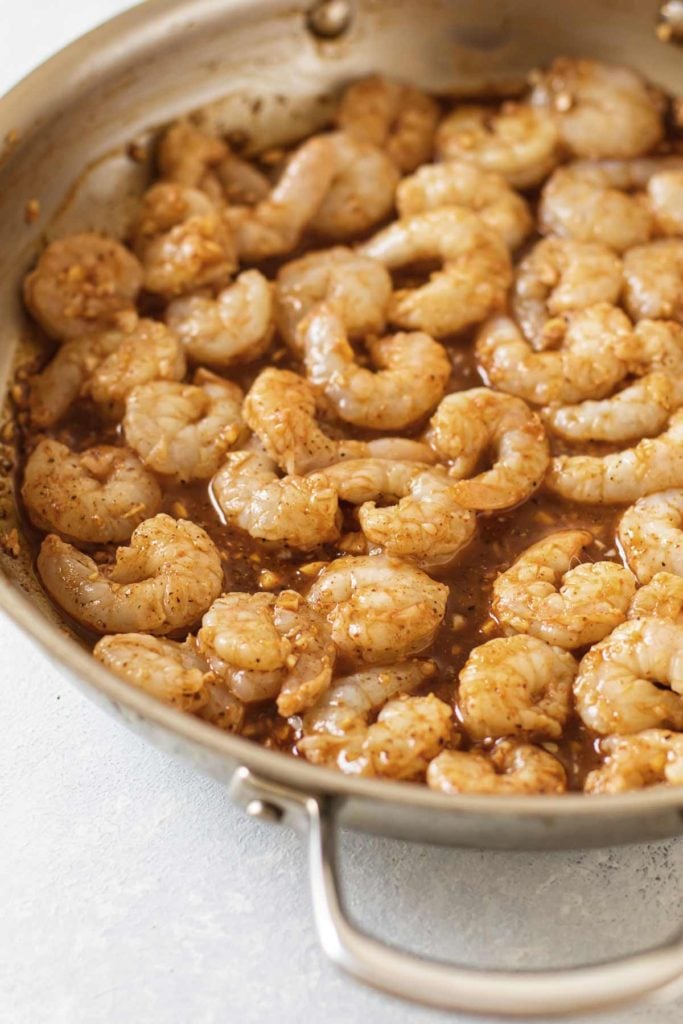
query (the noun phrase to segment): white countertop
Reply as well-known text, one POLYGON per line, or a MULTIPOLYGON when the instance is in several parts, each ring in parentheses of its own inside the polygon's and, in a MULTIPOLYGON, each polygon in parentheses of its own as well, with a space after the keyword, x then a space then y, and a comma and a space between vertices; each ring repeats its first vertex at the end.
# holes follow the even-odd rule
MULTIPOLYGON (((431 1013, 376 994, 337 974, 320 953, 312 928, 303 852, 293 833, 253 822, 231 806, 224 789, 153 749, 78 693, 10 623, 0 618, 0 902, 0 1019, 11 1024, 215 1024, 238 1021, 242 1024, 357 1024, 428 1024, 449 1020, 465 1024, 466 1018, 431 1013)), ((352 909, 369 929, 426 953, 481 964, 531 967, 580 961, 632 950, 660 939, 683 919, 683 840, 638 847, 570 854, 508 854, 450 850, 349 835, 342 842, 342 861, 352 909)), ((127 4, 121 0, 29 0, 0 0, 0 93, 53 50, 127 4)), ((683 998, 673 1004, 624 1010, 594 1019, 605 1024, 681 1024, 683 998)))

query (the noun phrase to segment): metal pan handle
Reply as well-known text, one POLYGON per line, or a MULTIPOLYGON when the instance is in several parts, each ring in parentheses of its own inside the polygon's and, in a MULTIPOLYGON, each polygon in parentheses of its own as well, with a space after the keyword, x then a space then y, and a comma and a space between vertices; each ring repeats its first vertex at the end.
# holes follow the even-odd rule
POLYGON ((260 780, 241 768, 233 783, 232 792, 250 814, 272 820, 282 820, 303 832, 307 840, 314 919, 321 944, 328 957, 338 966, 361 981, 387 993, 426 1006, 454 1011, 510 1017, 557 1016, 604 1009, 648 996, 683 977, 683 931, 656 948, 644 952, 586 966, 555 970, 505 971, 463 967, 428 960, 392 947, 362 932, 350 922, 343 908, 336 868, 336 816, 334 803, 260 780))

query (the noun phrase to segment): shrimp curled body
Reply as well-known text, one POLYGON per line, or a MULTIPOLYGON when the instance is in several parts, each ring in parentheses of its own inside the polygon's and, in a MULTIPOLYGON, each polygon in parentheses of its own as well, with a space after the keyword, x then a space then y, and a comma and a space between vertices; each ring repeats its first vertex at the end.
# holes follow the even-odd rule
POLYGON ((175 520, 166 514, 160 514, 140 524, 134 531, 128 547, 117 548, 114 565, 101 565, 51 533, 42 543, 37 563, 39 573, 50 595, 75 620, 100 633, 146 632, 161 635, 185 629, 193 625, 221 592, 223 572, 218 550, 203 529, 188 520, 175 520))
POLYGON ((43 439, 29 457, 25 469, 22 497, 32 522, 40 529, 59 533, 64 539, 89 543, 120 543, 128 540, 136 527, 156 513, 161 503, 161 491, 157 482, 133 453, 124 448, 98 446, 79 453, 74 452, 56 440, 43 439))
POLYGON ((308 594, 309 603, 328 618, 332 628, 332 637, 341 654, 356 661, 374 663, 391 662, 422 651, 432 640, 445 612, 448 588, 432 579, 419 569, 398 560, 383 556, 343 557, 332 562, 317 579, 308 594))
POLYGON ((459 704, 463 722, 472 738, 481 740, 491 737, 504 737, 522 733, 531 733, 553 738, 559 737, 570 712, 571 688, 577 668, 576 660, 567 651, 531 636, 518 635, 506 638, 496 638, 474 649, 471 653, 459 676, 459 704))
POLYGON ((570 568, 586 545, 594 539, 588 531, 568 530, 553 534, 528 548, 494 583, 492 612, 507 631, 528 634, 565 649, 571 649, 593 643, 602 639, 626 618, 627 611, 635 592, 635 580, 628 570, 613 562, 582 563, 570 568))

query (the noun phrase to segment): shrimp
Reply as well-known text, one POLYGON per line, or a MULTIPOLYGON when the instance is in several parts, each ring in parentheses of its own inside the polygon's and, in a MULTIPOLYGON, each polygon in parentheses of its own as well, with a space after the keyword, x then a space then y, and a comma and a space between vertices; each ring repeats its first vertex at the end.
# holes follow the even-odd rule
POLYGON ((574 685, 575 706, 584 724, 600 734, 622 733, 626 734, 637 733, 644 729, 664 727, 683 729, 683 627, 665 618, 635 618, 621 624, 606 638, 591 648, 581 661, 574 685))
POLYGON ((654 228, 653 216, 645 195, 629 195, 611 184, 614 180, 610 168, 601 164, 579 161, 556 170, 543 189, 538 214, 540 231, 546 234, 585 243, 599 243, 620 252, 644 243, 649 239, 654 228))
POLYGON ((206 701, 205 683, 211 675, 208 665, 199 654, 192 636, 182 643, 142 633, 129 633, 122 635, 103 636, 96 644, 93 651, 94 656, 115 674, 142 690, 182 711, 197 712, 206 701))
POLYGON ((126 439, 147 467, 170 479, 184 482, 208 478, 215 473, 225 453, 240 440, 244 433, 241 409, 243 394, 237 385, 200 368, 196 373, 193 384, 159 381, 137 386, 128 396, 123 424, 126 439))
POLYGON ((175 334, 163 324, 149 319, 140 319, 130 330, 113 332, 99 339, 100 350, 109 352, 87 376, 81 390, 82 394, 89 395, 112 419, 121 419, 124 415, 126 398, 135 387, 155 381, 181 381, 186 371, 186 362, 182 347, 175 334))
POLYGON ((665 239, 632 248, 624 256, 624 301, 627 310, 634 320, 645 318, 671 319, 683 323, 683 301, 681 297, 683 290, 683 239, 665 239))
POLYGON ((539 351, 553 346, 563 338, 566 328, 564 314, 602 302, 616 304, 622 288, 622 262, 607 246, 593 242, 581 242, 560 238, 548 238, 537 243, 517 267, 512 298, 512 309, 522 331, 534 350, 539 351))
POLYGON ((413 85, 401 83, 378 75, 373 75, 349 85, 344 92, 336 116, 336 121, 340 128, 359 141, 373 144, 383 149, 402 172, 410 172, 430 158, 439 114, 436 101, 413 85))
POLYGON ((252 206, 246 205, 228 206, 223 217, 234 233, 238 254, 242 261, 255 262, 287 253, 296 247, 303 231, 310 223, 330 189, 336 166, 334 145, 327 136, 315 136, 302 144, 290 158, 280 179, 268 196, 252 206))
POLYGON ((507 634, 524 633, 569 650, 599 641, 624 620, 636 588, 635 579, 629 570, 618 564, 607 561, 576 564, 583 548, 593 541, 592 533, 584 530, 565 530, 553 534, 532 545, 519 556, 510 568, 499 575, 493 585, 492 613, 507 634))
POLYGON ((458 703, 463 724, 474 740, 528 733, 558 738, 570 713, 572 683, 577 671, 577 664, 571 653, 529 635, 519 635, 494 639, 474 648, 459 675, 458 703))
POLYGON ((588 774, 584 787, 585 792, 593 794, 611 794, 631 791, 657 785, 683 785, 683 734, 661 729, 647 729, 634 735, 622 736, 608 736, 600 741, 600 751, 604 756, 603 765, 588 774))
POLYGON ((257 435, 267 454, 288 474, 307 473, 346 458, 360 457, 367 454, 369 446, 366 442, 333 440, 323 433, 316 420, 315 398, 311 386, 305 379, 290 371, 267 366, 257 377, 244 401, 243 414, 246 424, 257 435))
POLYGON ((344 131, 334 133, 326 137, 333 151, 334 173, 327 192, 310 221, 309 227, 317 235, 334 240, 345 240, 366 232, 388 216, 393 208, 395 191, 400 177, 396 166, 385 152, 373 144, 359 141, 344 131))
POLYGON ((494 316, 482 326, 477 338, 475 349, 479 364, 491 386, 537 405, 578 402, 588 398, 600 398, 610 393, 617 384, 626 377, 638 355, 638 345, 630 321, 621 310, 606 303, 599 304, 567 314, 568 323, 561 348, 553 351, 534 352, 513 320, 505 316, 494 316))
POLYGON ((157 154, 157 161, 161 175, 165 180, 200 189, 208 194, 214 202, 231 202, 254 203, 266 197, 270 189, 270 181, 250 163, 232 153, 224 141, 203 131, 184 118, 173 124, 164 134, 159 143, 157 154))
POLYGON ((522 103, 506 102, 498 108, 472 105, 460 105, 442 120, 436 134, 436 151, 442 160, 457 159, 472 163, 486 171, 501 174, 512 187, 524 189, 539 184, 559 161, 558 129, 552 116, 547 112, 522 103))
POLYGON ((430 761, 442 750, 452 731, 452 712, 449 706, 432 694, 425 697, 408 696, 412 691, 424 684, 435 669, 430 662, 408 661, 401 663, 363 671, 340 679, 304 717, 303 737, 297 744, 299 751, 311 762, 337 768, 346 774, 402 779, 415 779, 423 775, 430 761), (367 718, 376 708, 381 708, 376 722, 368 727, 367 718))
POLYGON ((319 427, 315 417, 315 397, 311 386, 305 379, 290 371, 267 367, 257 377, 244 401, 243 414, 246 423, 259 439, 267 454, 287 474, 310 473, 344 460, 370 457, 431 464, 436 461, 434 453, 426 444, 401 437, 376 438, 370 441, 336 440, 328 437, 319 427))
POLYGON ((651 617, 668 619, 679 625, 683 625, 683 576, 675 575, 669 572, 657 572, 648 583, 638 589, 630 605, 627 619, 651 617))
POLYGON ((683 326, 672 320, 656 320, 644 318, 638 321, 634 328, 636 339, 636 354, 632 364, 633 372, 639 374, 655 372, 662 372, 667 376, 672 389, 673 399, 676 404, 683 404, 683 326))
POLYGON ((543 479, 550 457, 544 428, 538 416, 520 399, 483 388, 475 388, 445 396, 431 420, 427 439, 438 455, 451 461, 450 475, 458 478, 453 487, 453 498, 466 508, 488 510, 513 507, 530 496, 543 479), (494 467, 467 480, 462 479, 478 465, 483 454, 491 447, 495 450, 494 467))
POLYGON ((368 346, 373 362, 381 368, 375 372, 357 364, 354 352, 348 341, 343 323, 332 306, 321 304, 312 310, 299 326, 298 332, 305 349, 305 361, 308 377, 312 385, 321 390, 339 417, 352 425, 381 430, 403 429, 416 422, 435 407, 443 395, 451 372, 451 364, 445 349, 424 332, 401 333, 370 341, 368 346))
POLYGON ((312 607, 326 616, 332 627, 332 637, 341 655, 356 661, 370 663, 385 663, 402 659, 419 652, 430 644, 444 615, 449 587, 433 580, 418 568, 383 555, 356 557, 342 557, 332 562, 317 579, 309 591, 308 600, 312 607))
POLYGON ((675 398, 673 382, 664 372, 654 372, 645 376, 610 398, 599 401, 586 401, 578 404, 547 408, 544 412, 544 419, 556 435, 571 441, 604 441, 616 443, 637 440, 649 435, 654 435, 663 429, 672 412, 680 404, 675 398))
POLYGON ((154 185, 144 194, 132 232, 134 250, 142 262, 145 289, 169 299, 197 288, 225 283, 237 264, 235 241, 219 210, 204 193, 196 189, 170 182, 161 182, 154 185))
POLYGON ((683 169, 679 165, 675 169, 663 170, 653 174, 648 181, 647 190, 650 208, 654 217, 658 233, 667 236, 678 236, 683 235, 683 169))
POLYGON ((424 165, 413 174, 400 182, 396 192, 396 204, 401 217, 408 217, 425 211, 454 205, 467 207, 479 215, 482 221, 502 237, 509 249, 513 250, 519 247, 533 228, 533 220, 526 201, 513 190, 502 175, 485 171, 473 164, 462 160, 451 160, 445 163, 424 165))
POLYGON ((546 72, 534 72, 532 80, 533 88, 530 99, 536 109, 548 111, 556 123, 563 146, 575 155, 594 158, 607 157, 627 158, 639 156, 653 148, 663 137, 662 102, 660 94, 645 84, 639 75, 629 68, 601 63, 593 60, 559 57, 546 72))
POLYGON ((389 268, 397 268, 423 260, 440 260, 444 267, 430 274, 429 282, 416 288, 405 288, 394 291, 388 307, 388 319, 399 327, 422 330, 435 337, 452 334, 480 321, 504 304, 507 288, 511 281, 511 267, 507 249, 499 234, 488 227, 471 211, 457 207, 440 208, 397 220, 358 248, 362 255, 375 259, 389 268))
POLYGON ((231 453, 211 482, 212 494, 226 522, 245 531, 255 538, 282 543, 295 549, 308 550, 336 539, 339 535, 340 519, 337 494, 325 477, 318 473, 307 476, 288 475, 281 479, 277 476, 275 462, 262 452, 240 451, 231 453))
POLYGON ((301 347, 297 329, 299 323, 321 300, 333 306, 341 318, 350 337, 361 338, 382 333, 386 324, 386 312, 392 292, 392 284, 390 274, 380 263, 357 254, 350 249, 339 246, 319 252, 314 252, 285 264, 278 272, 275 293, 275 316, 278 327, 286 342, 295 352, 300 353, 301 347))
POLYGON ((81 233, 51 242, 42 253, 34 270, 25 277, 23 287, 24 300, 30 313, 48 335, 59 340, 80 338, 94 330, 116 326, 123 316, 130 315, 143 280, 143 271, 137 259, 117 241, 92 233, 81 233))
POLYGON ((323 473, 335 487, 340 499, 360 505, 359 518, 361 528, 368 541, 381 547, 386 554, 430 567, 449 562, 474 536, 476 525, 475 514, 459 506, 454 497, 455 488, 443 470, 427 468, 420 464, 384 459, 367 458, 347 461, 330 467, 323 473), (396 505, 377 507, 376 500, 399 499, 396 505))
POLYGON ((286 590, 276 596, 264 593, 226 593, 216 600, 205 614, 197 638, 198 648, 215 674, 241 702, 247 703, 276 699, 278 711, 285 717, 300 713, 313 705, 330 686, 336 653, 326 621, 309 607, 296 591, 286 590))
POLYGON ((28 405, 32 425, 40 428, 52 426, 60 420, 83 393, 91 376, 99 365, 118 347, 120 335, 116 332, 105 332, 71 339, 62 344, 46 367, 38 374, 31 378, 28 405))
POLYGON ((21 494, 31 521, 40 529, 57 533, 67 540, 101 544, 127 541, 136 527, 157 512, 161 503, 161 491, 157 482, 133 453, 123 448, 102 445, 77 453, 54 439, 42 439, 27 460, 21 494))
POLYGON ((683 490, 668 490, 641 498, 622 515, 617 532, 619 542, 627 563, 635 574, 640 583, 647 583, 662 570, 683 577, 683 490))
POLYGON ((219 552, 203 528, 187 520, 176 520, 165 514, 159 514, 142 523, 134 530, 128 547, 118 547, 114 564, 102 565, 51 533, 43 540, 37 562, 38 571, 48 592, 58 605, 77 622, 99 633, 145 632, 160 635, 188 629, 197 621, 222 591, 223 573, 219 552))
POLYGON ((671 415, 667 429, 657 437, 643 439, 634 447, 603 456, 560 456, 553 458, 545 480, 546 486, 553 492, 573 501, 588 504, 627 504, 652 493, 672 488, 683 487, 683 410, 671 415))
POLYGON ((220 292, 215 299, 205 295, 192 295, 175 299, 166 309, 165 318, 168 325, 178 336, 188 357, 194 362, 221 369, 260 358, 269 347, 273 332, 273 305, 270 285, 264 276, 256 270, 248 270, 239 275, 235 282, 220 292))
POLYGON ((566 774, 560 762, 540 746, 511 740, 499 740, 490 751, 475 749, 467 751, 445 750, 432 760, 427 771, 427 783, 430 788, 451 795, 463 793, 490 794, 560 794, 566 790, 566 774))

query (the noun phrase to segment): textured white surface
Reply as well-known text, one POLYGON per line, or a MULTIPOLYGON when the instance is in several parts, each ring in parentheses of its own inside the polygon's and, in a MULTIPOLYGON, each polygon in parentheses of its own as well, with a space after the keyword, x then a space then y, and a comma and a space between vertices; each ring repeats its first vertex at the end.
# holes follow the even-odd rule
MULTIPOLYGON (((329 1024, 425 1024, 466 1019, 421 1011, 368 991, 337 975, 320 954, 312 929, 302 852, 293 834, 251 822, 231 806, 223 789, 147 746, 66 684, 43 657, 5 620, 0 620, 0 813, 0 1019, 16 1024, 184 1024, 325 1022, 329 1024)), ((527 966, 576 962, 637 948, 663 937, 683 916, 683 841, 610 851, 539 855, 453 851, 347 835, 341 847, 352 910, 369 929, 427 953, 489 965, 527 966)), ((0 91, 69 38, 126 5, 119 0, 0 1, 0 91)), ((683 998, 673 1005, 637 1008, 596 1018, 604 1024, 681 1024, 683 998)))

